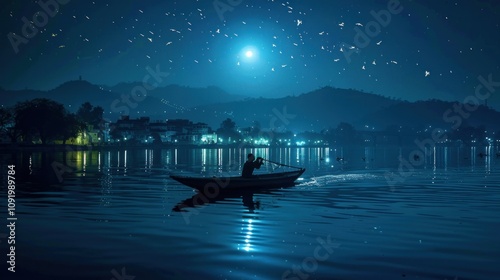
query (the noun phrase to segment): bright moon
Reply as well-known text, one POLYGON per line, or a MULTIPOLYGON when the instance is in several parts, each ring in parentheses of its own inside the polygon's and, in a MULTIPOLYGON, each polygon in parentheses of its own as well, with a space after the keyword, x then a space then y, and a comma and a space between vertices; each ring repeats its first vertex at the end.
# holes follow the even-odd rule
POLYGON ((238 55, 239 59, 242 59, 242 61, 249 64, 253 64, 256 63, 259 58, 259 53, 258 49, 253 46, 247 46, 243 48, 238 55))

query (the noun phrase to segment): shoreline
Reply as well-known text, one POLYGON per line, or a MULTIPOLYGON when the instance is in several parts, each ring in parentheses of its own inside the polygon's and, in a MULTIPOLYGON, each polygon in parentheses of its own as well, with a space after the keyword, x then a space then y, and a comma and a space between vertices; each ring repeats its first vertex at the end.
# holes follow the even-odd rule
MULTIPOLYGON (((167 144, 155 145, 151 144, 147 145, 74 145, 50 144, 46 145, 36 144, 18 144, 14 145, 10 144, 0 144, 0 152, 32 151, 51 152, 94 151, 99 151, 135 149, 172 149, 181 148, 202 149, 225 148, 326 148, 339 147, 362 146, 367 146, 358 144, 340 145, 336 144, 328 145, 276 145, 272 146, 266 145, 253 145, 249 144, 245 145, 229 145, 209 144, 205 145, 191 144, 167 144)), ((483 144, 471 145, 452 143, 447 144, 437 144, 436 147, 488 147, 488 145, 483 144)), ((407 145, 395 144, 384 144, 370 145, 368 146, 381 147, 412 147, 411 142, 407 145)), ((495 147, 494 143, 492 146, 495 147)))
POLYGON ((155 149, 190 148, 194 149, 231 148, 269 148, 304 147, 329 147, 325 145, 306 145, 302 146, 292 145, 288 146, 282 145, 271 146, 263 145, 249 145, 251 144, 243 145, 227 145, 209 144, 205 145, 189 144, 179 144, 145 145, 71 145, 54 144, 44 145, 39 144, 35 145, 13 145, 10 144, 6 145, 0 145, 0 152, 5 151, 43 151, 48 152, 81 151, 93 151, 91 150, 100 151, 114 150, 137 149, 155 149))

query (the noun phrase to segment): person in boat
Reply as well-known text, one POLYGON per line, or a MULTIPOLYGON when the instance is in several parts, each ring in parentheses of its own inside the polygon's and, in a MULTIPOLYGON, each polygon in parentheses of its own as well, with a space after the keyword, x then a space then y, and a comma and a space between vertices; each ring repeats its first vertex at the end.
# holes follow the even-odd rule
POLYGON ((263 163, 263 158, 259 157, 255 160, 255 156, 251 153, 247 155, 247 160, 244 164, 242 172, 242 177, 247 177, 245 178, 252 177, 254 169, 260 169, 260 168, 263 163))

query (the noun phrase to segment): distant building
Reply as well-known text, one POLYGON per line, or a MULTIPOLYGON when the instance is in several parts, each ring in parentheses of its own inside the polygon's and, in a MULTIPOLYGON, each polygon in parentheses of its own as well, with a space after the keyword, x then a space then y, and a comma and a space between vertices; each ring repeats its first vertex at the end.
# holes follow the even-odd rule
POLYGON ((148 117, 142 117, 138 119, 131 119, 127 116, 124 116, 115 123, 110 125, 109 134, 114 142, 129 141, 133 140, 138 143, 149 143, 161 141, 163 143, 196 144, 210 144, 217 143, 217 135, 211 131, 211 129, 206 123, 194 123, 185 119, 171 119, 164 121, 157 121, 151 122, 148 117))
POLYGON ((192 124, 192 122, 188 120, 184 119, 170 119, 166 121, 167 125, 167 130, 170 131, 180 134, 185 133, 187 133, 187 131, 192 124))
POLYGON ((209 126, 205 123, 194 123, 196 124, 191 124, 191 126, 189 128, 189 132, 192 134, 198 135, 207 134, 210 130, 209 126))
POLYGON ((168 131, 168 126, 166 122, 167 121, 157 121, 149 123, 149 127, 150 131, 154 141, 160 141, 163 143, 170 142, 172 133, 168 131))
POLYGON ((111 140, 110 137, 111 139, 109 132, 110 134, 110 122, 108 121, 103 121, 103 127, 101 132, 102 134, 102 142, 106 143, 110 141, 111 140))
POLYGON ((191 121, 182 119, 176 119, 167 121, 168 130, 176 133, 171 135, 172 142, 176 143, 189 144, 212 144, 217 142, 216 139, 217 138, 215 133, 211 133, 210 127, 205 123, 192 123, 191 121))
POLYGON ((217 135, 214 131, 214 133, 208 134, 202 134, 201 137, 201 144, 216 144, 218 142, 217 139, 217 135))
POLYGON ((116 139, 114 140, 132 141, 130 140, 140 143, 147 143, 151 141, 150 124, 150 117, 142 117, 138 119, 130 119, 129 116, 122 116, 122 118, 115 123, 114 128, 116 130, 114 133, 115 136, 120 135, 122 139, 116 139))

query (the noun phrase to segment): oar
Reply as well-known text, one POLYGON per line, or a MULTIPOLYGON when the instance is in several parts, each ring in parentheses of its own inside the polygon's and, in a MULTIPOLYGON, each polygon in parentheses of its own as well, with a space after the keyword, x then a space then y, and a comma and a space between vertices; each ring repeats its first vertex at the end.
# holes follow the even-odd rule
POLYGON ((298 169, 302 169, 303 168, 288 165, 280 163, 265 159, 262 160, 278 165, 286 167, 294 168, 298 169))

